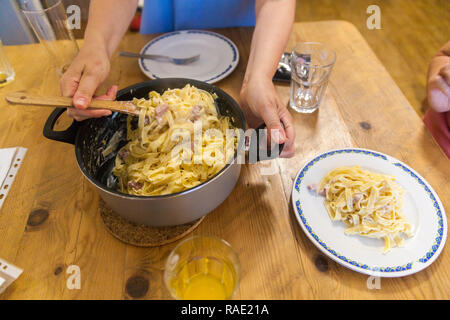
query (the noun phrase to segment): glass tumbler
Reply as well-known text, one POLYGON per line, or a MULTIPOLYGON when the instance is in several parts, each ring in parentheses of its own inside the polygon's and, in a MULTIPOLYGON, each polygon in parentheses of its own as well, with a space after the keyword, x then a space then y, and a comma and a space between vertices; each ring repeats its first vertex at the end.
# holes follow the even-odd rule
POLYGON ((231 299, 239 284, 240 274, 240 265, 238 255, 226 241, 215 237, 205 236, 195 236, 185 240, 178 244, 170 254, 167 260, 164 273, 164 281, 173 298, 181 300, 220 300, 231 299))
POLYGON ((15 79, 15 73, 13 68, 8 58, 0 40, 0 87, 4 86, 15 79))
POLYGON ((290 102, 290 107, 296 111, 302 113, 312 113, 318 108, 324 95, 333 66, 336 60, 336 55, 334 51, 323 44, 316 42, 305 42, 296 45, 292 51, 290 59, 291 73, 290 102))
POLYGON ((72 32, 67 21, 67 17, 66 12, 61 0, 20 0, 21 8, 30 25, 39 41, 45 48, 48 53, 53 64, 58 74, 61 75, 66 71, 77 54, 79 49, 72 32))

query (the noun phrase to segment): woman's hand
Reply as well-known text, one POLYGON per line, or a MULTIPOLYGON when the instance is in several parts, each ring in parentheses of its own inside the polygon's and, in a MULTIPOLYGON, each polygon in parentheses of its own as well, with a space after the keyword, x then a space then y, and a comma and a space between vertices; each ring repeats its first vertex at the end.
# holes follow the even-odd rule
MULTIPOLYGON (((79 122, 88 118, 94 118, 111 115, 111 111, 102 109, 94 110, 85 110, 89 105, 96 90, 99 86, 108 76, 110 68, 110 64, 108 55, 105 49, 100 46, 88 45, 82 48, 68 69, 63 75, 60 80, 60 87, 63 96, 73 97, 73 105, 76 107, 68 109, 67 114, 79 122)), ((101 99, 109 99, 114 100, 118 88, 114 86, 110 88, 105 96, 99 97, 101 99)))
POLYGON ((279 134, 273 136, 274 141, 280 144, 285 144, 280 157, 292 157, 294 153, 295 130, 293 124, 293 119, 286 106, 282 104, 273 84, 268 78, 264 80, 250 80, 243 83, 240 95, 241 104, 247 121, 250 127, 257 127, 262 121, 266 124, 268 131, 270 137, 270 132, 279 132, 279 134), (283 127, 281 123, 285 126, 283 127))
POLYGON ((431 108, 438 112, 445 112, 450 111, 450 42, 448 42, 435 57, 431 60, 429 68, 427 86, 427 91, 428 103, 431 108))
MULTIPOLYGON (((138 0, 98 0, 90 2, 88 22, 84 36, 84 45, 77 56, 62 77, 60 81, 60 85, 63 96, 73 97, 73 104, 76 109, 71 108, 67 112, 70 117, 80 121, 88 118, 106 116, 112 113, 108 110, 83 110, 88 107, 95 92, 101 83, 107 78, 110 68, 110 58, 120 42, 136 12, 138 0)), ((108 91, 107 95, 102 97, 112 98, 118 90, 112 86, 108 91)))

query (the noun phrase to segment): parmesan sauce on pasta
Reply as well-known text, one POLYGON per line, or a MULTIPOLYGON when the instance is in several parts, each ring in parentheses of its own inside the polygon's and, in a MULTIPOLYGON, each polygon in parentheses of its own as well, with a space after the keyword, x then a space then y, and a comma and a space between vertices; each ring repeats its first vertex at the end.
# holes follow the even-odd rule
POLYGON ((339 167, 329 172, 322 180, 319 186, 319 193, 325 196, 325 206, 331 219, 345 222, 348 227, 345 231, 346 234, 358 234, 365 237, 380 238, 384 240, 384 253, 388 252, 392 247, 402 246, 404 241, 402 235, 412 236, 411 226, 407 221, 402 211, 404 190, 395 182, 395 177, 364 170, 357 166, 352 167, 339 167))
POLYGON ((189 189, 207 180, 216 174, 233 158, 239 136, 238 130, 232 126, 230 118, 225 116, 219 116, 214 103, 216 96, 188 84, 183 89, 168 89, 162 95, 155 91, 149 92, 149 99, 134 99, 134 103, 140 108, 137 128, 132 123, 132 116, 127 118, 127 137, 128 143, 120 149, 116 157, 113 173, 119 180, 118 184, 120 191, 128 194, 145 196, 171 194, 189 189))

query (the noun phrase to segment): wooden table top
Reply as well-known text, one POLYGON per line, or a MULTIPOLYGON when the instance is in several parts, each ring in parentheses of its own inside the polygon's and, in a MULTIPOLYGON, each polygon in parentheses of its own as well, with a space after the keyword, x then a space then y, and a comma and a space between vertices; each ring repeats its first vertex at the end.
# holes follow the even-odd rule
MULTIPOLYGON (((324 99, 318 113, 307 115, 292 113, 297 130, 296 155, 289 159, 276 159, 279 171, 271 176, 260 176, 259 164, 243 166, 239 182, 227 200, 205 218, 194 234, 214 235, 227 240, 239 252, 242 268, 241 282, 235 297, 239 299, 450 299, 450 254, 447 247, 432 265, 423 271, 403 278, 381 279, 381 289, 367 289, 367 276, 347 269, 322 255, 300 229, 295 219, 290 200, 292 184, 297 171, 313 156, 326 150, 344 147, 359 147, 372 149, 394 156, 414 168, 429 182, 439 195, 447 212, 450 212, 450 164, 402 93, 354 26, 344 21, 324 21, 295 24, 287 50, 300 41, 312 40, 326 43, 335 49, 338 58, 324 99)), ((19 279, 1 295, 0 299, 128 299, 132 297, 125 287, 128 280, 136 275, 144 277, 149 289, 143 292, 143 299, 165 299, 170 297, 162 282, 163 267, 169 253, 177 243, 155 248, 140 248, 124 244, 110 235, 105 228, 99 214, 99 195, 77 168, 73 146, 45 139, 42 134, 43 125, 51 110, 40 107, 8 106, 3 98, 7 92, 23 90, 38 94, 59 94, 58 79, 41 45, 7 46, 6 51, 16 71, 16 80, 0 90, 0 147, 24 146, 28 152, 0 213, 0 257, 25 269, 19 279), (81 271, 81 289, 68 290, 66 267, 77 264, 81 271), (50 214, 40 225, 27 225, 29 214, 39 208, 50 214)), ((241 60, 236 70, 217 85, 238 99, 250 47, 252 28, 232 28, 217 31, 233 40, 239 48, 241 60)), ((120 88, 146 80, 135 60, 114 56, 111 74, 102 89, 116 82, 120 88)), ((119 48, 136 52, 154 36, 128 34, 119 48)), ((289 86, 276 85, 283 101, 289 102, 289 86)))

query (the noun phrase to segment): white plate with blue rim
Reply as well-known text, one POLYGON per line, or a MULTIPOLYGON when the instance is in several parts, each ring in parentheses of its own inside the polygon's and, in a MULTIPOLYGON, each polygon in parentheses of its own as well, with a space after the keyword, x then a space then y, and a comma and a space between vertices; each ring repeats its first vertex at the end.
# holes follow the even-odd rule
POLYGON ((154 60, 139 58, 139 65, 143 73, 152 79, 165 78, 186 78, 193 79, 210 83, 214 83, 223 79, 233 72, 239 61, 239 52, 235 44, 229 39, 217 33, 200 30, 186 30, 167 33, 156 38, 147 43, 140 52, 142 54, 153 54, 164 55, 176 58, 184 58, 201 54, 198 60, 187 65, 176 65, 171 63, 154 61, 154 60))
POLYGON ((421 271, 433 263, 442 251, 446 240, 447 232, 447 222, 444 208, 437 194, 425 179, 414 170, 402 162, 390 156, 378 152, 365 149, 349 148, 328 151, 313 158, 299 171, 294 181, 292 196, 292 201, 296 219, 306 235, 320 251, 338 263, 352 270, 373 276, 382 277, 402 277, 421 271), (363 169, 385 174, 394 175, 398 184, 405 190, 403 211, 415 234, 411 238, 405 238, 403 247, 393 247, 388 253, 383 253, 384 243, 382 239, 369 238, 358 235, 345 235, 346 225, 341 221, 334 221, 330 219, 324 204, 324 197, 308 190, 308 186, 319 183, 328 172, 338 167, 359 165, 363 169))

